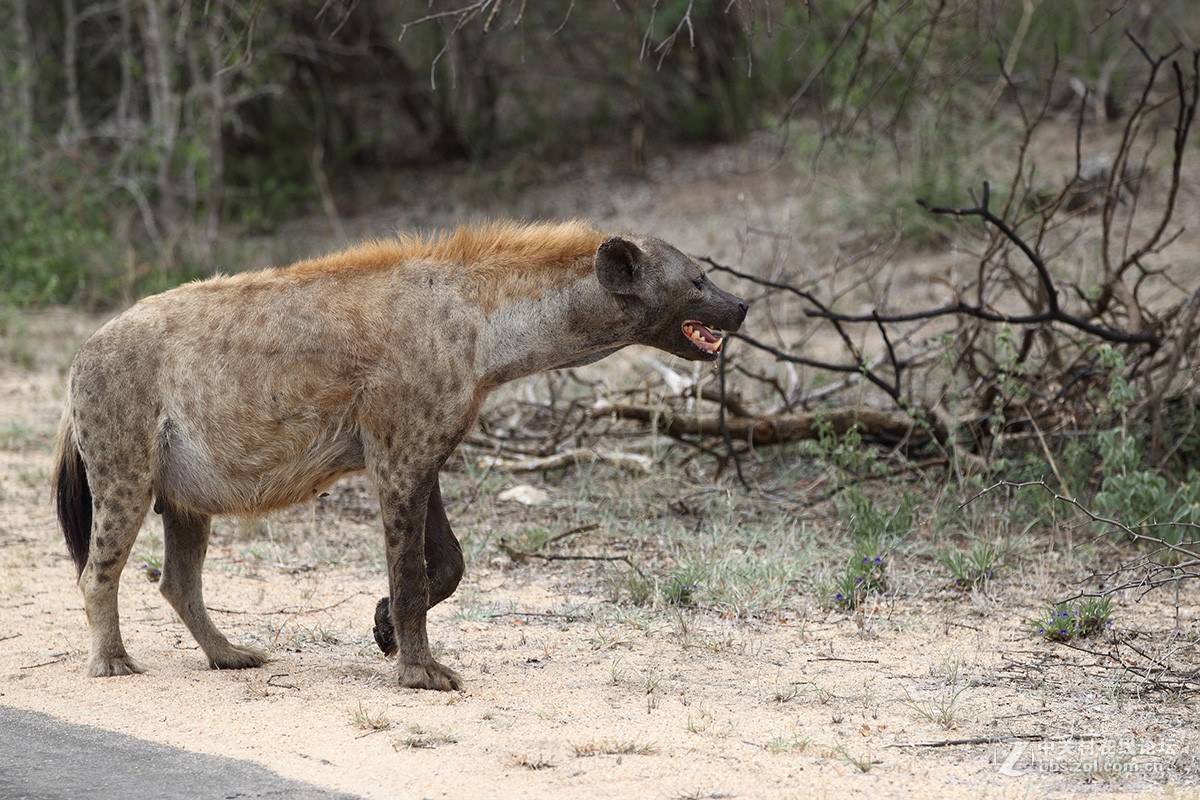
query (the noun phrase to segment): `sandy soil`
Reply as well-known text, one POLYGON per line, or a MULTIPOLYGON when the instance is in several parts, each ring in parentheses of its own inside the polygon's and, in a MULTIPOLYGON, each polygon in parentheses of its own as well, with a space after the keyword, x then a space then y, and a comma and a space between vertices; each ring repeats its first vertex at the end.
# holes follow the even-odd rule
MULTIPOLYGON (((1043 574, 1016 576, 989 596, 930 595, 894 597, 857 615, 820 609, 807 596, 768 618, 730 619, 703 609, 635 609, 607 603, 596 562, 517 565, 492 546, 472 548, 468 574, 458 593, 431 613, 430 635, 439 658, 464 674, 466 690, 450 694, 397 689, 392 667, 370 638, 373 608, 384 587, 373 504, 361 479, 341 482, 326 500, 261 522, 221 522, 205 569, 207 600, 227 634, 269 648, 273 659, 263 668, 241 672, 212 671, 141 566, 159 534, 153 514, 122 582, 121 608, 126 645, 149 671, 141 676, 100 680, 86 678, 87 634, 82 604, 49 501, 50 451, 70 352, 99 320, 57 311, 29 318, 25 345, 34 355, 0 364, 0 702, 201 752, 250 759, 291 777, 369 797, 672 798, 931 797, 1200 796, 1200 731, 1193 700, 1129 695, 1115 675, 1088 653, 1040 644, 1021 631, 1040 603, 1043 574)), ((680 231, 634 223, 639 213, 677 220, 731 206, 740 209, 739 230, 784 224, 788 211, 770 200, 793 196, 799 180, 783 171, 766 180, 747 177, 734 155, 716 153, 689 181, 644 190, 633 205, 590 213, 619 227, 648 228, 678 240, 680 231)), ((451 519, 467 538, 472 518, 493 528, 559 522, 553 511, 502 504, 490 493, 476 496, 465 521, 463 501, 448 502, 451 519)), ((1160 633, 1173 627, 1173 607, 1148 599, 1124 616, 1128 628, 1160 633)), ((713 222, 690 247, 739 257, 738 246, 713 222)), ((1196 597, 1184 598, 1183 630, 1197 630, 1196 597)), ((552 509, 573 501, 552 493, 552 509)), ((563 211, 528 209, 530 217, 563 211)))

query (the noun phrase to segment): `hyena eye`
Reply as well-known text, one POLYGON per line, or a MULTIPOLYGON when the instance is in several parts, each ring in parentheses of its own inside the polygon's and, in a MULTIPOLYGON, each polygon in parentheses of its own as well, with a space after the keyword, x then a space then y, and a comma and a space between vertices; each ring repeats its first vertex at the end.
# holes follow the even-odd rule
POLYGON ((698 277, 694 277, 692 281, 694 286, 698 289, 702 289, 705 285, 706 279, 703 275, 698 277))

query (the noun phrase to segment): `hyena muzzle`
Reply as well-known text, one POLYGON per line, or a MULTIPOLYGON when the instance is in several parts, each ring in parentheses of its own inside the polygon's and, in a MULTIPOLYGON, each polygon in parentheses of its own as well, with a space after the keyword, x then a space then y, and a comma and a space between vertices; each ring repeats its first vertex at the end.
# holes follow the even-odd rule
POLYGON ((78 573, 91 635, 89 673, 98 677, 143 671, 124 649, 117 609, 118 581, 148 509, 161 513, 165 542, 160 588, 215 669, 259 666, 267 657, 262 650, 232 643, 214 626, 204 604, 201 575, 213 515, 261 513, 311 499, 345 473, 366 470, 379 495, 390 592, 384 603, 385 649, 398 651, 400 685, 446 690, 461 688, 460 675, 432 659, 426 632, 426 611, 452 593, 463 575, 463 555, 446 517, 438 481, 439 469, 470 428, 486 395, 502 383, 539 372, 588 364, 631 344, 649 345, 687 359, 712 361, 746 317, 747 303, 711 284, 700 265, 663 241, 649 236, 605 236, 579 221, 555 225, 497 224, 462 228, 440 237, 384 240, 279 269, 213 278, 146 298, 99 329, 80 349, 71 367, 56 460, 57 512, 78 573))

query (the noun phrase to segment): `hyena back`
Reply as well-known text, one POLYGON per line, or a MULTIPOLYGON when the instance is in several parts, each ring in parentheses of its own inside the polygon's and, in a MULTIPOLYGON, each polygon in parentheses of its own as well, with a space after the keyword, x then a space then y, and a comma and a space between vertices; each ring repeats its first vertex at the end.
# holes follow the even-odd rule
POLYGON ((426 239, 401 236, 284 268, 209 279, 146 298, 99 329, 81 348, 72 364, 56 460, 58 515, 79 574, 91 636, 89 673, 97 677, 143 671, 124 649, 117 610, 118 580, 150 506, 162 515, 165 545, 160 588, 215 668, 258 667, 267 657, 260 649, 232 644, 213 624, 204 605, 201 576, 213 514, 256 514, 308 500, 348 472, 366 470, 378 493, 385 538, 391 612, 401 685, 446 690, 462 687, 460 675, 432 659, 426 633, 426 610, 452 594, 462 576, 463 558, 443 509, 438 470, 470 428, 487 393, 506 381, 543 371, 587 364, 630 344, 649 345, 694 361, 716 359, 727 332, 740 328, 747 304, 714 286, 695 262, 658 238, 643 236, 606 237, 580 222, 555 225, 493 224, 426 239))

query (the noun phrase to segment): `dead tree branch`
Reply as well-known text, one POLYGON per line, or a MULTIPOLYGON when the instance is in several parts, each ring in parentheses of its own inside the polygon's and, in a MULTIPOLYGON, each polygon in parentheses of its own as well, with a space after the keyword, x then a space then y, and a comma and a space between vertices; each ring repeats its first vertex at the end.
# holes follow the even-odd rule
MULTIPOLYGON (((905 441, 915 446, 928 442, 934 436, 924 424, 905 413, 861 407, 828 410, 816 413, 801 413, 745 417, 726 414, 724 418, 724 430, 733 439, 759 445, 769 445, 817 439, 825 428, 840 436, 856 426, 865 440, 894 445, 905 441)), ((621 404, 598 406, 588 413, 595 417, 609 416, 649 424, 656 421, 660 429, 673 438, 684 440, 695 437, 718 437, 724 435, 719 414, 709 415, 677 413, 668 408, 621 404)))
MULTIPOLYGON (((959 505, 960 510, 981 497, 1002 488, 1021 490, 1025 488, 1039 487, 1050 494, 1054 501, 1064 503, 1075 508, 1092 522, 1099 524, 1123 534, 1132 540, 1150 544, 1164 551, 1168 551, 1185 560, 1173 565, 1182 569, 1200 565, 1200 551, 1167 542, 1165 539, 1145 533, 1144 529, 1153 529, 1160 526, 1156 524, 1134 527, 1129 526, 1117 520, 1098 515, 1076 498, 1067 497, 1053 490, 1044 480, 1021 482, 1001 480, 975 494, 959 505)), ((1168 523, 1172 525, 1182 525, 1200 531, 1200 526, 1183 523, 1168 523)), ((1110 594, 1125 587, 1106 590, 1103 594, 1110 594)))
MULTIPOLYGON (((1047 439, 1114 412, 1105 404, 1103 385, 1118 377, 1095 363, 1099 344, 1116 347, 1126 365, 1119 377, 1137 386, 1128 416, 1153 422, 1156 441, 1164 441, 1164 406, 1182 399, 1184 410, 1195 403, 1180 394, 1195 387, 1194 368, 1200 365, 1200 289, 1152 260, 1180 238, 1174 222, 1183 176, 1182 163, 1200 92, 1200 50, 1192 53, 1190 63, 1172 61, 1171 92, 1160 94, 1160 79, 1172 53, 1152 59, 1142 49, 1150 69, 1113 154, 1085 161, 1082 152, 1084 113, 1076 119, 1074 169, 1057 192, 1034 187, 1031 142, 1050 117, 1050 89, 1035 107, 1017 103, 1025 128, 1003 203, 985 180, 979 198, 969 206, 939 205, 923 197, 916 202, 929 214, 956 219, 979 219, 984 237, 975 276, 954 289, 950 301, 924 309, 889 311, 884 307, 849 313, 833 310, 836 302, 786 280, 762 278, 703 257, 708 266, 766 290, 766 296, 799 299, 803 317, 824 325, 849 356, 845 361, 798 351, 811 334, 771 323, 779 342, 767 343, 757 331, 736 334, 739 340, 774 358, 791 376, 797 368, 856 376, 883 393, 918 430, 931 431, 926 418, 942 422, 933 439, 961 441, 970 449, 995 446, 1001 437, 1035 430, 1042 453, 1052 457, 1047 439), (1173 112, 1170 167, 1161 187, 1147 191, 1157 137, 1146 133, 1166 109, 1173 112), (958 421, 948 413, 930 384, 934 382, 975 402, 958 421), (1069 279, 1054 261, 1092 242, 1095 251, 1080 254, 1085 266, 1069 279), (923 342, 912 337, 922 326, 941 319, 955 320, 952 331, 941 322, 923 342), (1172 302, 1148 304, 1139 294, 1168 291, 1172 302), (927 357, 931 352, 949 354, 954 363, 927 357), (1160 202, 1138 204, 1139 193, 1160 202), (1109 259, 1111 246, 1124 255, 1109 259)), ((727 419, 730 435, 755 444, 804 435, 802 421, 790 414, 794 399, 776 383, 763 387, 767 395, 784 395, 781 434, 764 426, 765 415, 739 414, 727 419)), ((674 429, 689 436, 707 430, 701 418, 681 416, 674 429)), ((741 376, 770 382, 772 376, 741 369, 741 376)), ((1012 77, 1005 72, 1006 85, 1017 94, 1012 77)), ((1177 448, 1160 447, 1159 459, 1177 448)))
POLYGON ((854 364, 839 364, 820 361, 788 353, 759 341, 744 333, 735 334, 735 338, 746 342, 757 349, 767 352, 781 360, 828 371, 858 373, 897 401, 901 400, 898 373, 893 381, 888 381, 873 371, 864 356, 835 315, 810 292, 785 283, 763 279, 718 263, 706 256, 700 259, 711 267, 760 286, 793 294, 807 301, 817 308, 821 315, 829 319, 854 360, 854 364))
POLYGON ((1145 344, 1156 350, 1162 343, 1162 336, 1154 334, 1122 331, 1095 324, 1063 310, 1059 303, 1059 293, 1044 261, 1026 241, 990 209, 990 184, 985 181, 982 188, 982 198, 978 205, 968 208, 958 208, 933 205, 924 199, 917 199, 917 204, 934 214, 962 217, 976 216, 993 226, 1025 255, 1035 269, 1049 306, 1046 312, 1021 315, 1006 314, 981 306, 960 301, 938 308, 900 314, 885 314, 874 310, 869 314, 852 315, 835 313, 823 308, 805 311, 809 317, 827 319, 835 323, 897 323, 928 319, 948 315, 965 315, 986 321, 1014 325, 1041 325, 1059 322, 1107 341, 1128 344, 1145 344))

